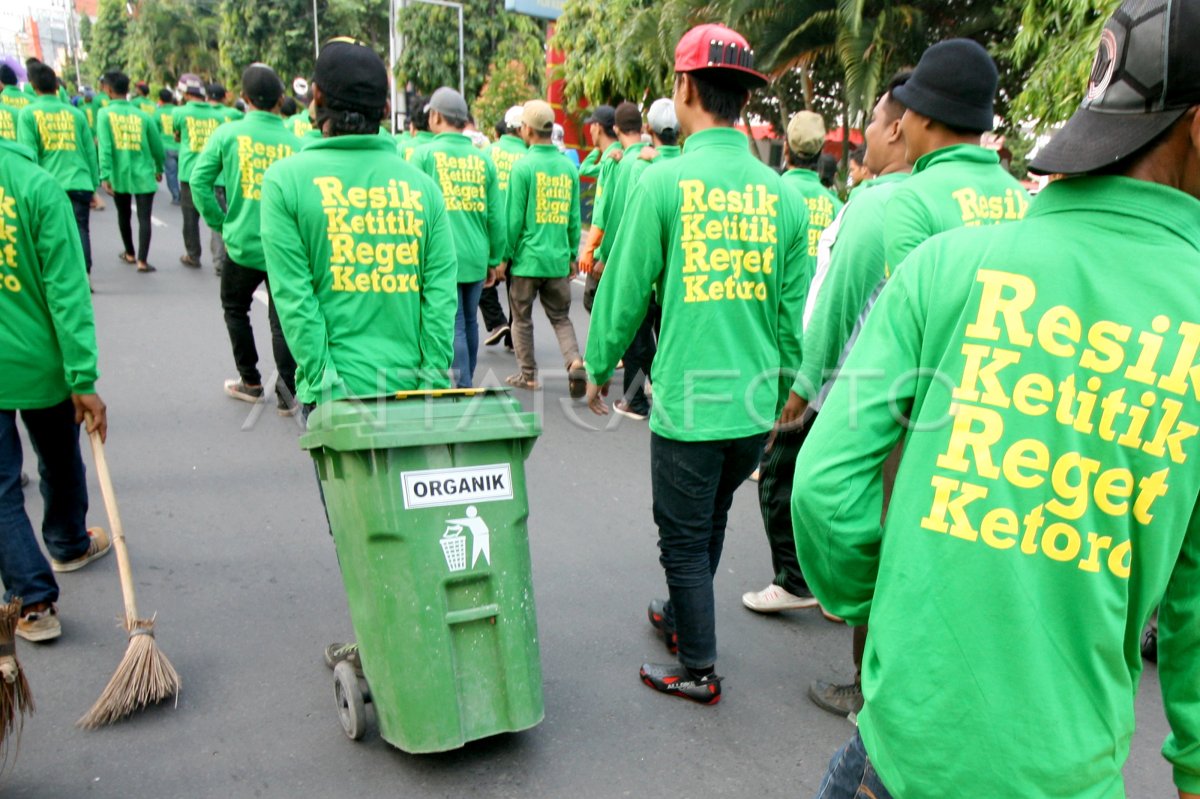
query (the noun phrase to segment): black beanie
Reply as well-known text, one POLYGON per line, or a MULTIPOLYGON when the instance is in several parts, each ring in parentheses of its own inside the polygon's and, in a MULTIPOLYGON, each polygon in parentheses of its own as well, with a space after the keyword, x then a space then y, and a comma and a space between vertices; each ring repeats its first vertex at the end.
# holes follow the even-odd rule
POLYGON ((892 91, 892 96, 909 109, 950 127, 972 131, 990 131, 994 126, 993 102, 998 88, 998 73, 995 63, 985 49, 973 40, 959 38, 946 40, 930 46, 924 53, 908 81, 892 91))

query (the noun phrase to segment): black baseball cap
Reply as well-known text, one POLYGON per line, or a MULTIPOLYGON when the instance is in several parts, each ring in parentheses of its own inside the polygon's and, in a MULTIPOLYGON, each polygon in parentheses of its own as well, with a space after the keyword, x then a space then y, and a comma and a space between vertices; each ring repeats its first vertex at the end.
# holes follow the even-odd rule
POLYGON ((584 124, 599 123, 602 127, 609 128, 614 127, 616 120, 615 109, 610 105, 598 105, 593 109, 589 117, 584 120, 584 124))
POLYGON ((367 45, 348 37, 338 37, 327 42, 323 45, 314 70, 313 83, 320 87, 327 106, 334 110, 382 112, 387 103, 389 87, 387 69, 379 55, 367 45))
POLYGON ((271 110, 279 100, 285 90, 282 81, 273 69, 263 63, 253 63, 242 73, 241 84, 243 93, 254 107, 263 110, 271 110))
POLYGON ((1200 4, 1192 0, 1125 0, 1105 25, 1088 82, 1086 97, 1068 122, 1036 156, 1029 169, 1040 174, 1081 174, 1105 168, 1138 151, 1179 120, 1190 107, 1200 103, 1200 58, 1193 54, 1200 35, 1200 4))

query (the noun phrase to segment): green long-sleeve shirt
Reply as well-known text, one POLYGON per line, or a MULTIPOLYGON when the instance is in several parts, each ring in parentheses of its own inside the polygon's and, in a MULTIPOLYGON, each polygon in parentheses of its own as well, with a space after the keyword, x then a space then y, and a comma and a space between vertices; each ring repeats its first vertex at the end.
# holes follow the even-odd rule
POLYGON ((907 254, 934 234, 960 227, 976 227, 1022 219, 1029 205, 1028 195, 1018 181, 999 165, 999 157, 996 152, 976 145, 960 144, 939 149, 920 157, 914 165, 910 178, 898 189, 885 221, 885 258, 889 273, 896 270, 907 254))
POLYGON ((196 160, 209 139, 224 119, 217 108, 203 101, 191 100, 173 110, 173 128, 180 144, 179 167, 178 177, 181 182, 190 183, 191 173, 196 160))
POLYGON ((591 382, 605 384, 644 318, 652 290, 662 306, 661 336, 654 363, 655 399, 650 425, 655 433, 675 440, 696 441, 738 438, 766 432, 777 417, 779 372, 800 367, 800 320, 809 278, 806 221, 796 203, 786 203, 779 175, 750 154, 745 135, 731 128, 713 128, 691 134, 681 157, 649 166, 634 190, 593 306, 585 358, 591 382))
POLYGON ((415 136, 404 139, 397 140, 396 145, 398 153, 406 160, 411 161, 414 153, 417 149, 429 144, 434 140, 435 134, 429 131, 418 131, 415 136))
POLYGON ((0 410, 48 408, 64 401, 70 394, 92 394, 98 375, 93 313, 82 248, 69 199, 53 177, 34 163, 34 153, 22 145, 5 140, 0 141, 0 227, 5 234, 0 242, 0 337, 5 343, 0 352, 0 410))
POLYGON ((435 183, 396 154, 392 142, 379 136, 340 136, 314 141, 298 153, 273 163, 263 180, 262 197, 263 244, 272 295, 284 334, 297 362, 297 397, 301 402, 315 403, 355 396, 372 396, 404 390, 449 387, 457 300, 457 263, 442 197, 435 183))
POLYGON ((32 101, 33 97, 14 86, 5 86, 0 93, 0 104, 18 111, 24 108, 32 101))
POLYGON ((1200 201, 1171 188, 1119 176, 1053 182, 1037 198, 1025 222, 943 234, 914 250, 883 292, 845 366, 870 380, 838 381, 797 459, 793 513, 799 562, 822 606, 853 624, 871 623, 861 674, 865 706, 857 720, 871 762, 895 796, 945 796, 967 785, 972 796, 1032 799, 1117 799, 1124 796, 1121 771, 1133 737, 1142 627, 1159 604, 1158 673, 1171 732, 1163 748, 1181 790, 1200 792, 1200 388, 1200 283, 1200 201), (903 434, 904 450, 883 530, 881 465, 903 434))
POLYGON ((17 125, 19 109, 9 104, 0 103, 0 139, 11 141, 17 141, 17 125))
POLYGON ((153 193, 157 187, 157 176, 162 174, 164 166, 164 152, 157 122, 148 117, 127 100, 114 100, 99 113, 98 120, 98 134, 100 179, 110 183, 114 192, 133 194, 153 193))
POLYGON ((36 162, 50 173, 65 191, 83 191, 94 192, 99 183, 99 169, 96 151, 84 113, 64 102, 54 95, 42 95, 20 112, 18 119, 18 141, 31 149, 35 155, 36 162))
POLYGON ((243 267, 266 270, 260 219, 261 188, 265 173, 272 164, 300 150, 300 141, 287 129, 278 115, 263 111, 250 111, 244 119, 220 126, 213 134, 194 165, 190 182, 196 207, 210 228, 222 233, 228 251, 234 262, 243 267), (225 177, 227 211, 222 211, 213 189, 219 177, 225 177))
POLYGON ((621 161, 615 164, 607 182, 603 186, 602 194, 604 198, 599 215, 593 213, 593 222, 608 233, 602 240, 595 253, 595 261, 607 262, 618 229, 627 206, 628 194, 633 182, 631 177, 635 170, 635 165, 639 160, 638 156, 646 145, 640 141, 623 148, 621 161))
POLYGON ((497 266, 503 259, 507 248, 506 210, 500 194, 495 164, 484 153, 476 148, 467 136, 456 132, 437 134, 433 141, 412 154, 411 163, 434 179, 441 190, 459 264, 458 283, 471 283, 484 280, 489 267, 497 266))
POLYGON ((819 176, 813 170, 793 168, 786 171, 782 176, 784 183, 797 191, 804 199, 809 214, 808 245, 809 255, 815 259, 818 253, 818 244, 821 236, 832 223, 843 205, 842 201, 832 192, 821 184, 819 176))
POLYGON ((839 213, 819 243, 815 270, 805 310, 802 365, 792 389, 816 411, 820 408, 819 392, 832 377, 857 329, 875 291, 885 279, 884 248, 884 224, 886 208, 899 182, 909 177, 907 172, 893 172, 865 182, 855 191, 850 201, 839 213))
POLYGON ((175 138, 174 119, 174 112, 177 106, 173 104, 159 104, 152 116, 158 123, 165 151, 170 152, 178 152, 180 147, 175 138))
POLYGON ((510 177, 513 166, 519 159, 526 155, 529 149, 520 137, 510 134, 504 134, 487 150, 496 167, 498 182, 503 201, 507 201, 510 177))
POLYGON ((579 178, 576 170, 552 144, 535 144, 512 168, 508 193, 507 216, 508 223, 507 238, 510 247, 511 275, 536 278, 558 278, 567 276, 578 251, 580 236, 579 178))
MULTIPOLYGON (((596 180, 595 196, 590 224, 607 232, 606 221, 607 206, 611 192, 615 174, 619 166, 620 162, 613 157, 616 152, 623 152, 623 148, 619 141, 606 148, 600 160, 599 169, 596 180)), ((616 233, 615 228, 612 233, 616 233)))
POLYGON ((581 178, 591 179, 595 179, 599 176, 600 168, 600 162, 602 154, 599 148, 593 148, 579 165, 579 173, 581 178))

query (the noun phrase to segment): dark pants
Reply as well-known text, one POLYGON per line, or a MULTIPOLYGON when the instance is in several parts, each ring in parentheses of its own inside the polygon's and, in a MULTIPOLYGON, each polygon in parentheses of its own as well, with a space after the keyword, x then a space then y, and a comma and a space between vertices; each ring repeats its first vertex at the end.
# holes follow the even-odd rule
POLYGON ((200 215, 194 203, 189 182, 180 182, 180 194, 181 210, 183 221, 183 236, 186 254, 198 263, 201 257, 201 248, 199 228, 200 215))
POLYGON ((94 192, 73 190, 66 192, 72 204, 75 219, 79 233, 87 271, 89 275, 92 267, 92 257, 90 241, 90 205, 94 192))
POLYGON ((892 799, 891 795, 882 783, 871 764, 860 736, 857 731, 851 740, 835 753, 819 788, 816 799, 892 799))
MULTIPOLYGON (((228 254, 222 234, 218 231, 210 230, 210 250, 212 257, 214 270, 221 275, 224 266, 228 261, 228 254)), ((214 194, 221 211, 227 213, 228 209, 226 187, 214 186, 214 194)))
MULTIPOLYGON (((242 266, 227 258, 221 277, 220 293, 225 322, 229 335, 235 362, 241 380, 248 385, 262 385, 262 379, 258 367, 258 354, 250 320, 254 292, 261 285, 267 285, 268 296, 270 291, 267 272, 242 266)), ((286 399, 290 401, 295 393, 295 378, 296 364, 285 340, 273 302, 269 302, 268 315, 272 336, 272 348, 279 375, 279 385, 275 388, 280 395, 286 390, 286 399)))
POLYGON ((132 230, 132 206, 135 200, 138 222, 138 242, 136 257, 139 262, 147 262, 151 236, 151 219, 154 193, 136 194, 114 193, 114 200, 118 214, 118 226, 126 254, 134 253, 132 230))
POLYGON ((167 149, 164 153, 164 173, 166 183, 173 200, 177 205, 180 201, 181 190, 178 178, 179 154, 178 149, 173 150, 167 149))
POLYGON ((647 416, 650 411, 650 403, 645 393, 645 385, 650 376, 651 365, 656 353, 656 338, 660 309, 656 303, 651 301, 647 313, 624 355, 623 388, 623 396, 631 411, 647 416))
MULTIPOLYGON (((40 488, 44 503, 42 538, 52 558, 63 562, 85 555, 89 545, 85 521, 88 505, 85 472, 79 446, 79 427, 76 423, 73 403, 69 399, 50 408, 19 411, 39 461, 40 488)), ((48 562, 40 549, 24 505, 24 496, 20 483, 23 455, 17 423, 17 411, 0 409, 0 577, 6 590, 4 600, 19 596, 25 605, 57 601, 59 590, 48 562)))
POLYGON ((480 296, 479 309, 482 315, 486 329, 491 331, 510 323, 510 318, 505 313, 499 299, 499 284, 483 288, 480 296))
POLYGON ((707 668, 716 661, 715 611, 713 580, 720 561, 728 515, 735 491, 753 471, 761 457, 765 435, 718 441, 685 442, 673 440, 651 433, 651 470, 654 520, 659 529, 660 562, 664 569, 670 598, 668 612, 678 635, 680 663, 691 668, 707 668))
POLYGON ((774 576, 773 583, 795 595, 805 597, 812 595, 798 562, 791 508, 795 465, 800 450, 816 418, 815 414, 798 429, 778 434, 770 451, 761 465, 759 487, 759 504, 770 551, 774 576))
POLYGON ((582 300, 585 309, 590 315, 598 288, 599 279, 594 276, 594 273, 588 273, 585 279, 585 285, 582 300))

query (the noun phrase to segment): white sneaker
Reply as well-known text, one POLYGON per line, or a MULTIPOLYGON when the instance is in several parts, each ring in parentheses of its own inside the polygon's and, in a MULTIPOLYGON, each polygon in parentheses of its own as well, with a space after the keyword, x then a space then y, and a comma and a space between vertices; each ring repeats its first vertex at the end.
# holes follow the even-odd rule
POLYGON ((786 610, 804 609, 818 607, 818 600, 812 596, 803 597, 794 595, 774 583, 759 591, 745 593, 742 598, 743 603, 747 608, 760 613, 775 613, 786 610))

